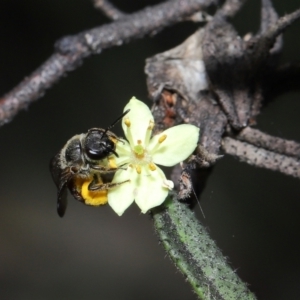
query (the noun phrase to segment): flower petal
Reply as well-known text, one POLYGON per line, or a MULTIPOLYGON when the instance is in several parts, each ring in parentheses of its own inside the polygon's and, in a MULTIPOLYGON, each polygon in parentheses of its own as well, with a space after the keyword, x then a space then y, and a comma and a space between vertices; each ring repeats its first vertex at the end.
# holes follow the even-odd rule
MULTIPOLYGON (((132 182, 127 182, 120 184, 120 185, 108 190, 108 203, 116 213, 120 216, 121 216, 128 207, 133 203, 134 199, 133 190, 134 192, 134 186, 130 183, 132 182)), ((115 174, 112 182, 115 183, 120 183, 129 179, 130 177, 130 169, 132 168, 128 168, 128 170, 119 170, 115 174)))
POLYGON ((116 145, 116 152, 118 155, 118 157, 114 156, 115 161, 118 167, 129 162, 130 161, 131 153, 131 148, 129 144, 126 140, 121 139, 121 140, 118 141, 116 145))
POLYGON ((132 147, 136 145, 138 140, 140 140, 143 146, 147 146, 148 143, 147 136, 150 137, 150 134, 146 135, 149 129, 150 122, 154 122, 153 116, 150 110, 147 105, 133 97, 132 97, 128 104, 125 106, 124 111, 130 109, 129 113, 125 115, 122 121, 122 127, 124 131, 125 135, 132 147), (130 123, 130 127, 127 126, 124 121, 129 119, 130 123))
POLYGON ((182 161, 186 159, 195 149, 197 145, 199 137, 199 128, 193 125, 186 124, 182 124, 168 129, 157 135, 152 138, 149 145, 148 149, 151 153, 153 158, 153 162, 165 166, 173 166, 182 161), (166 134, 166 138, 163 142, 159 143, 159 138, 166 134))
POLYGON ((150 175, 143 175, 143 170, 139 177, 139 183, 135 192, 135 200, 136 204, 141 208, 142 213, 145 213, 152 208, 161 205, 165 200, 168 194, 169 190, 164 184, 166 180, 165 175, 161 169, 157 167, 156 171, 152 171, 150 175))
POLYGON ((172 190, 174 187, 174 182, 170 180, 167 180, 167 179, 163 181, 163 187, 168 188, 166 189, 172 190))

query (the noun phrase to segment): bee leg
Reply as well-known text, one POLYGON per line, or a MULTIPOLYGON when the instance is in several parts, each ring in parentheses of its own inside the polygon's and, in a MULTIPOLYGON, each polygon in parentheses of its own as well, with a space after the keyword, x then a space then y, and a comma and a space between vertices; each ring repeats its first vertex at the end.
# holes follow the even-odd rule
POLYGON ((104 173, 110 173, 115 172, 120 169, 126 170, 127 168, 123 167, 127 164, 124 164, 120 166, 115 168, 108 167, 102 166, 98 165, 100 166, 90 166, 90 168, 101 172, 104 173))
POLYGON ((91 166, 90 168, 104 173, 104 172, 106 173, 115 172, 119 169, 117 168, 113 168, 101 166, 91 166))
POLYGON ((93 191, 107 190, 120 185, 124 183, 129 182, 129 180, 121 181, 123 182, 111 183, 112 182, 107 183, 103 183, 103 182, 99 176, 98 174, 95 174, 93 179, 89 185, 88 188, 88 190, 93 191))

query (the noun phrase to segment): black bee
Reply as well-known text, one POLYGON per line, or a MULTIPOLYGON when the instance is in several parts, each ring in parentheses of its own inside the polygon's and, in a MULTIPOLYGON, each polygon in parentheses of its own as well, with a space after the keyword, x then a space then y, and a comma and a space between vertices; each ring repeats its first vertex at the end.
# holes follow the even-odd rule
POLYGON ((96 206, 107 203, 107 190, 123 183, 111 183, 114 174, 120 168, 111 164, 109 159, 114 155, 118 157, 116 150, 116 144, 120 139, 113 133, 109 130, 124 116, 130 111, 126 110, 121 116, 106 129, 98 128, 92 128, 87 133, 76 135, 70 139, 58 154, 50 161, 50 170, 54 181, 58 189, 57 200, 57 212, 61 218, 65 213, 67 205, 67 187, 75 199, 76 199, 88 205, 92 205, 96 206), (98 200, 94 201, 93 196, 98 194, 98 200), (89 193, 92 193, 90 198, 89 193))

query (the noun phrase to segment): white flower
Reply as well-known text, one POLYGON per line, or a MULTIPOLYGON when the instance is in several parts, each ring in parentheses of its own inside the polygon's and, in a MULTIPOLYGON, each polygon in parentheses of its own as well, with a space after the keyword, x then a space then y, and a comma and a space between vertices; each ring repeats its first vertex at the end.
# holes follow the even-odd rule
POLYGON ((196 126, 184 124, 172 127, 151 138, 154 121, 152 113, 146 105, 142 102, 133 97, 125 107, 124 110, 130 109, 129 113, 125 115, 122 121, 122 126, 126 137, 128 141, 122 140, 117 142, 116 151, 119 156, 115 160, 118 167, 123 166, 114 174, 113 182, 118 183, 128 181, 113 188, 108 191, 108 203, 120 217, 134 200, 144 214, 150 209, 163 203, 169 192, 174 186, 173 182, 166 179, 165 174, 156 164, 164 166, 173 166, 187 158, 195 149, 197 145, 199 134, 199 130, 196 126))

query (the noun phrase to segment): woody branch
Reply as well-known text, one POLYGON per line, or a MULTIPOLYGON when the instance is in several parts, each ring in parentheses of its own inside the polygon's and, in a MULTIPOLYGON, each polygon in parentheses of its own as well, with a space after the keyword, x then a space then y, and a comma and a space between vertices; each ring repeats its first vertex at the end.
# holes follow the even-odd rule
MULTIPOLYGON (((166 2, 152 7, 146 8, 136 13, 131 14, 126 18, 99 27, 84 31, 72 36, 67 36, 59 40, 55 44, 55 53, 50 57, 36 70, 22 81, 13 89, 0 99, 0 124, 2 125, 12 120, 20 110, 27 108, 30 104, 43 96, 46 90, 52 87, 54 83, 58 82, 66 73, 74 70, 80 66, 83 60, 93 54, 100 54, 102 50, 121 45, 137 39, 142 38, 149 34, 153 35, 166 27, 182 21, 197 11, 204 9, 213 3, 213 0, 171 0, 166 2)), ((115 13, 110 13, 116 16, 116 10, 115 13)), ((106 11, 108 10, 106 5, 106 11)))

